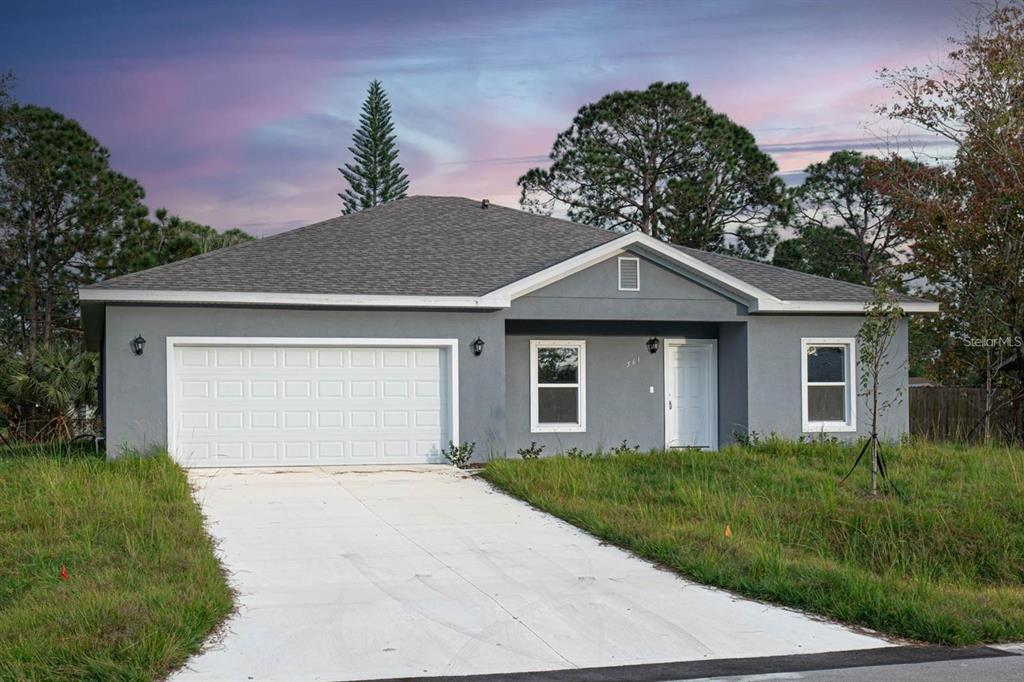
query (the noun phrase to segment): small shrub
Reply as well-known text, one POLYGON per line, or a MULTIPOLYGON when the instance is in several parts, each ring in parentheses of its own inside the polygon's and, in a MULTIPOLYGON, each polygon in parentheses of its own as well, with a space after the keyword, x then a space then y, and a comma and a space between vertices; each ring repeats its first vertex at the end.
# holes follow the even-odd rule
POLYGON ((827 436, 824 432, 810 435, 800 435, 797 440, 798 443, 805 444, 803 443, 811 444, 816 443, 830 445, 837 445, 843 443, 837 436, 827 436))
POLYGON ((761 435, 756 431, 743 431, 737 430, 733 432, 733 438, 738 445, 745 447, 755 447, 759 445, 761 441, 761 435))
POLYGON ((99 360, 97 354, 84 351, 78 344, 53 343, 39 347, 32 359, 26 354, 6 352, 0 357, 0 412, 6 433, 6 441, 22 440, 40 443, 56 440, 67 441, 80 434, 91 434, 98 429, 95 406, 99 360))
POLYGON ((466 468, 472 459, 475 448, 475 442, 464 442, 458 445, 450 441, 449 446, 441 451, 445 459, 450 463, 460 469, 466 468))
POLYGON ((563 455, 569 458, 578 459, 591 459, 594 455, 593 453, 585 452, 578 448, 574 447, 564 451, 563 455))
POLYGON ((538 459, 541 455, 546 446, 542 445, 539 445, 534 441, 532 441, 529 447, 517 449, 517 454, 519 454, 522 459, 538 459))
POLYGON ((640 448, 639 443, 633 446, 629 446, 627 440, 624 439, 620 444, 611 448, 611 454, 616 456, 621 455, 635 454, 639 452, 640 448))

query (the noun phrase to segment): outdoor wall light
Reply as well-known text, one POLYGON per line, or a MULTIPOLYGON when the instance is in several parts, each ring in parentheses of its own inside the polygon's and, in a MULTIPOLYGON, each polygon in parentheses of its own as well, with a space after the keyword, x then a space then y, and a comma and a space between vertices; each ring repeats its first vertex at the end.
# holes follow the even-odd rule
POLYGON ((478 336, 470 345, 474 355, 479 356, 482 354, 485 344, 483 340, 478 336))
POLYGON ((132 351, 135 355, 140 356, 143 354, 146 341, 140 333, 130 342, 130 346, 132 351))
POLYGON ((652 354, 656 354, 660 347, 660 341, 657 337, 652 337, 647 340, 646 345, 648 351, 652 354))

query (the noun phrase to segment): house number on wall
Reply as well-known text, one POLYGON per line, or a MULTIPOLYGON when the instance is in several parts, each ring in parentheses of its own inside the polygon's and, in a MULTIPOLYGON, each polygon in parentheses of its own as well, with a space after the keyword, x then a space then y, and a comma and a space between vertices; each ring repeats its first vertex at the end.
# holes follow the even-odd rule
POLYGON ((629 359, 625 364, 627 368, 638 365, 640 361, 640 356, 638 355, 633 358, 629 359))

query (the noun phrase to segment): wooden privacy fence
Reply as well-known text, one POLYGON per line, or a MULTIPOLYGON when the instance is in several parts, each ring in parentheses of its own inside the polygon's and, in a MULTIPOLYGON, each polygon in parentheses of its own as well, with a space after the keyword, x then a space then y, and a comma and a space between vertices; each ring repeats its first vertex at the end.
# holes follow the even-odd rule
MULTIPOLYGON (((910 434, 936 440, 955 441, 965 441, 973 430, 972 441, 982 440, 984 436, 984 426, 982 422, 985 412, 985 392, 984 388, 935 386, 921 386, 908 389, 910 434)), ((1011 405, 993 411, 990 417, 991 437, 1002 440, 1008 439, 1012 436, 1013 414, 1011 405)), ((998 394, 993 400, 998 404, 999 398, 998 394)))

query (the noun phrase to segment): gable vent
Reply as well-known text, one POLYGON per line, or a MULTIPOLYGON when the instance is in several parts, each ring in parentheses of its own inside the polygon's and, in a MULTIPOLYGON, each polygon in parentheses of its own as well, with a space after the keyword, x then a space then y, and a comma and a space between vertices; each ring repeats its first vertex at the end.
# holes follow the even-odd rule
POLYGON ((621 291, 639 291, 639 273, 640 259, 635 257, 620 257, 618 260, 618 289, 621 291))

